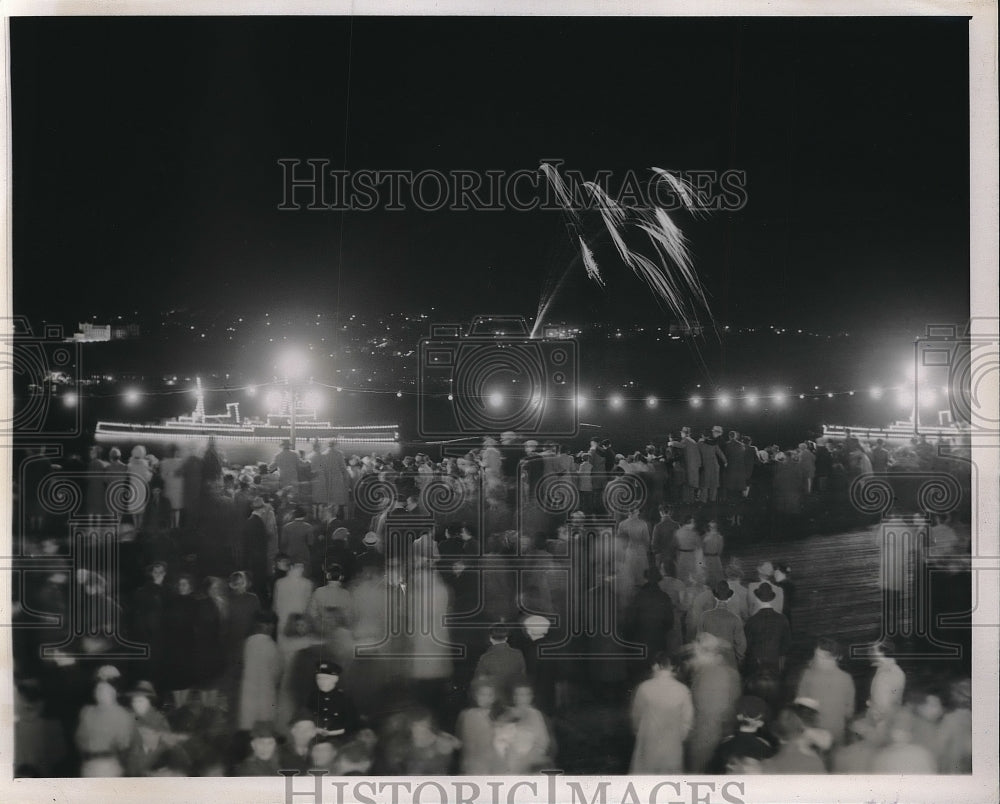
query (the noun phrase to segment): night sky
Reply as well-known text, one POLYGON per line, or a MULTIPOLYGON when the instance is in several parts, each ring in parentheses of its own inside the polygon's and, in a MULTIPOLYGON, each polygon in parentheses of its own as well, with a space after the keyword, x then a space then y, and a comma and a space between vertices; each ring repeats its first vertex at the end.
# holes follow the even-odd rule
MULTIPOLYGON (((379 312, 436 308, 451 317, 482 312, 536 313, 540 291, 572 261, 574 252, 557 212, 281 212, 282 173, 277 160, 322 158, 347 169, 536 169, 541 159, 558 159, 586 174, 602 169, 746 170, 748 204, 738 212, 718 212, 701 221, 678 213, 718 320, 829 329, 922 329, 925 322, 968 317, 968 25, 966 19, 802 20, 386 18, 76 19, 11 19, 15 313, 69 323, 93 314, 198 307, 379 312)), ((577 270, 553 308, 562 317, 586 321, 631 315, 663 319, 639 280, 615 268, 615 252, 605 237, 594 244, 610 283, 601 293, 577 270)))

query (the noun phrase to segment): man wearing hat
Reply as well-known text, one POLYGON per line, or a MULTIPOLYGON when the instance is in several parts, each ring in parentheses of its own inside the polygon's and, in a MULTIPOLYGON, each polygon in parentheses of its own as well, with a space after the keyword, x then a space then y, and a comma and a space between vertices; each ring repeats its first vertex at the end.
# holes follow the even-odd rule
POLYGON ((707 633, 715 636, 729 646, 728 657, 737 668, 740 664, 746 652, 747 645, 742 622, 738 615, 729 610, 728 603, 734 593, 726 581, 722 579, 712 589, 716 601, 715 608, 703 612, 697 625, 697 634, 707 633))
POLYGON ((305 707, 313 714, 318 734, 326 736, 340 736, 354 733, 360 726, 360 719, 353 702, 343 691, 337 687, 342 671, 340 665, 330 661, 321 661, 317 664, 315 676, 315 688, 311 691, 305 707))
POLYGON ((749 613, 751 617, 761 606, 761 601, 752 594, 756 588, 765 582, 770 584, 776 596, 770 605, 777 613, 782 613, 784 606, 784 592, 774 581, 774 567, 770 561, 766 561, 758 566, 758 580, 747 584, 749 595, 749 613))
POLYGON ((299 469, 307 463, 301 459, 297 452, 292 449, 292 442, 286 438, 281 445, 281 451, 277 453, 268 468, 271 473, 277 471, 279 487, 284 488, 290 486, 298 488, 299 469))
POLYGON ((281 529, 278 546, 280 551, 287 554, 293 562, 300 561, 306 567, 310 566, 311 548, 315 539, 314 527, 307 520, 307 513, 305 507, 297 506, 294 510, 292 521, 284 525, 281 529))
POLYGON ((734 769, 742 766, 741 760, 748 758, 761 761, 774 755, 777 747, 763 735, 762 730, 767 717, 767 706, 764 700, 755 696, 745 695, 738 700, 736 706, 736 717, 738 724, 736 732, 725 738, 718 748, 710 769, 712 773, 722 774, 733 773, 734 769))
POLYGON ((251 740, 250 744, 252 753, 237 766, 234 776, 276 776, 280 766, 277 752, 278 734, 273 725, 270 721, 257 720, 254 724, 250 733, 251 740))
MULTIPOLYGON (((125 758, 125 775, 135 777, 148 775, 163 759, 166 753, 172 750, 176 741, 169 738, 170 728, 164 715, 151 706, 155 698, 155 690, 149 681, 140 681, 126 695, 130 700, 131 709, 134 713, 139 739, 133 741, 125 758)), ((177 746, 174 753, 190 764, 190 760, 182 747, 177 746)))
POLYGON ((789 623, 783 615, 774 610, 773 605, 776 595, 774 587, 769 582, 763 582, 754 588, 753 594, 757 602, 757 611, 746 622, 745 631, 747 642, 747 672, 754 675, 770 675, 776 678, 783 672, 786 657, 791 645, 791 633, 789 623))

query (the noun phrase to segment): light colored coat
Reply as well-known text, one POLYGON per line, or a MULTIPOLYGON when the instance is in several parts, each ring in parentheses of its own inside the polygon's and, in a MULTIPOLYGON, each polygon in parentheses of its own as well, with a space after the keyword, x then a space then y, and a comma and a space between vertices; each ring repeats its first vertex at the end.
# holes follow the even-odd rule
POLYGON ((667 673, 662 673, 644 682, 638 687, 632 704, 631 719, 636 738, 630 769, 630 774, 678 774, 684 771, 684 743, 693 725, 694 711, 691 693, 687 687, 667 673))
POLYGON ((262 720, 274 722, 277 714, 277 692, 282 672, 282 660, 276 644, 267 634, 257 634, 248 638, 244 644, 243 663, 243 674, 240 693, 239 710, 239 729, 248 731, 256 721, 262 720))

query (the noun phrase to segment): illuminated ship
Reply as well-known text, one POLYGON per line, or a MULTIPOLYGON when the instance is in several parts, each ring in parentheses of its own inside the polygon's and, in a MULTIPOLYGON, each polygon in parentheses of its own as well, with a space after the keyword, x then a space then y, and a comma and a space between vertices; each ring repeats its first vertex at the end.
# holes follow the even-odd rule
POLYGON ((158 424, 141 424, 121 422, 99 421, 96 426, 95 437, 98 443, 117 446, 125 450, 136 444, 143 444, 155 454, 162 454, 162 447, 171 444, 200 451, 212 437, 228 461, 247 464, 270 460, 281 447, 282 442, 291 438, 293 431, 296 449, 308 448, 317 439, 323 444, 335 437, 342 451, 350 453, 396 453, 399 448, 399 433, 397 424, 336 426, 329 422, 316 420, 316 412, 304 409, 301 399, 296 398, 294 415, 286 401, 281 411, 262 420, 241 417, 238 402, 226 403, 226 414, 206 414, 201 381, 198 377, 196 387, 197 403, 193 412, 158 424))
POLYGON ((965 445, 969 439, 968 430, 951 423, 944 423, 931 427, 925 426, 915 427, 912 420, 896 421, 887 427, 875 428, 859 426, 823 425, 823 436, 838 441, 850 437, 873 443, 878 439, 882 439, 888 446, 909 444, 912 439, 923 437, 932 442, 944 442, 952 446, 965 445))

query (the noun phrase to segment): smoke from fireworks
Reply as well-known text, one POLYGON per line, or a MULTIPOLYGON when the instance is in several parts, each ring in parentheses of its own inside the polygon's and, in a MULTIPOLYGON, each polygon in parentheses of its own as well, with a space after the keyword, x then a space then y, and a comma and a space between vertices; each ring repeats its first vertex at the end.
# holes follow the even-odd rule
MULTIPOLYGON (((694 269, 687 239, 665 210, 655 204, 648 207, 625 207, 613 200, 602 187, 593 182, 584 182, 583 187, 590 195, 621 260, 645 282, 656 298, 686 326, 698 324, 700 312, 714 323, 703 286, 694 269), (629 226, 645 234, 655 254, 654 260, 628 245, 625 234, 629 226)), ((580 215, 573 200, 573 192, 553 165, 543 163, 540 168, 550 185, 579 241, 580 255, 589 277, 603 287, 605 282, 594 254, 583 235, 580 215)), ((700 214, 693 188, 681 178, 661 168, 653 167, 652 172, 661 180, 667 183, 680 200, 684 209, 694 215, 700 214)), ((544 300, 542 307, 547 309, 550 299, 544 300)))

